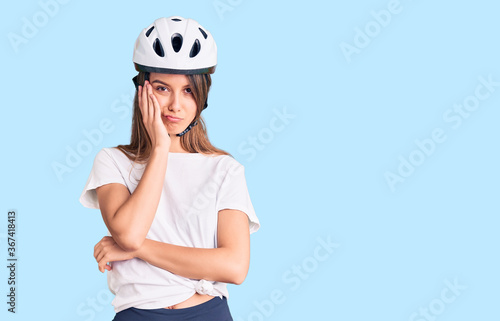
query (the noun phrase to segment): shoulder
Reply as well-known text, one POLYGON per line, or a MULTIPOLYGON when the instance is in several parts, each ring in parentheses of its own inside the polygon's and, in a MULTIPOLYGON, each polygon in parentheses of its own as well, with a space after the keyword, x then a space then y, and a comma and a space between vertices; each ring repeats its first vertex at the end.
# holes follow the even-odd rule
POLYGON ((215 170, 219 173, 224 172, 222 173, 227 173, 231 172, 233 173, 245 170, 244 167, 240 162, 230 155, 220 154, 201 154, 199 155, 204 155, 203 159, 207 162, 213 163, 215 170))
POLYGON ((207 157, 205 158, 217 160, 215 161, 220 162, 230 164, 233 166, 239 165, 242 166, 235 158, 230 155, 222 154, 201 154, 207 157))
POLYGON ((220 162, 223 166, 220 166, 221 171, 225 172, 227 176, 228 175, 231 176, 239 174, 244 174, 245 168, 240 162, 231 156, 227 155, 221 155, 220 157, 219 155, 220 162))
POLYGON ((112 147, 102 147, 97 153, 95 157, 95 159, 102 160, 110 160, 115 158, 114 152, 112 147))
POLYGON ((111 154, 108 147, 102 147, 96 154, 94 159, 94 163, 96 161, 106 161, 111 159, 111 154))
POLYGON ((115 147, 102 147, 95 156, 96 160, 111 162, 113 162, 117 164, 128 163, 130 162, 129 158, 119 149, 115 147))
POLYGON ((135 156, 136 155, 131 152, 125 151, 117 147, 110 147, 106 148, 103 148, 106 150, 117 159, 119 158, 125 160, 130 160, 130 158, 134 158, 135 156))

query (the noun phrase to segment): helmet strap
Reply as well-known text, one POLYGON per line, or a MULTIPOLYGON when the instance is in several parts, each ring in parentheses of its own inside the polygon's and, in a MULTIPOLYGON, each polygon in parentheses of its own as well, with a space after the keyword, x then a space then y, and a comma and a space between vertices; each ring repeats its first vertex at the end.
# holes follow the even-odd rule
MULTIPOLYGON (((136 90, 137 92, 138 90, 138 85, 139 87, 138 80, 138 75, 136 75, 136 76, 132 78, 132 80, 135 86, 136 90)), ((145 81, 148 80, 149 82, 149 72, 146 72, 145 75, 145 81)))
POLYGON ((178 137, 182 136, 188 132, 193 126, 197 125, 198 121, 196 120, 190 124, 184 131, 178 134, 175 135, 178 136, 180 136, 178 137))

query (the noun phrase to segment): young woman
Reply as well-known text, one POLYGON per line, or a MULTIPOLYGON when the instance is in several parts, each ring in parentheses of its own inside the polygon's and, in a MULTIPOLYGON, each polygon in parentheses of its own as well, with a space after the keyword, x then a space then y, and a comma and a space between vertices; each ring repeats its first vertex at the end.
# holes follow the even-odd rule
POLYGON ((250 252, 250 234, 258 230, 260 225, 251 202, 246 183, 243 166, 228 153, 213 146, 209 140, 201 113, 207 106, 207 98, 211 83, 210 74, 214 72, 217 62, 217 48, 211 34, 194 20, 176 16, 157 20, 141 32, 135 44, 133 61, 138 74, 133 80, 136 86, 130 144, 101 149, 96 155, 91 172, 79 201, 86 207, 99 209, 109 233, 94 248, 94 256, 102 273, 106 270, 109 289, 116 296, 112 302, 116 313, 114 321, 165 320, 232 320, 227 303, 227 283, 242 284, 248 272, 250 252))

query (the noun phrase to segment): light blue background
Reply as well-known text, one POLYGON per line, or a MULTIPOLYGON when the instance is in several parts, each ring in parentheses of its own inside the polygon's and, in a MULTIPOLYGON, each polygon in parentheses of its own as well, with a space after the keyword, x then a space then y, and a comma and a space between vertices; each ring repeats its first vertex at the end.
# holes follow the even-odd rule
POLYGON ((43 1, 7 2, 1 11, 2 57, 2 187, 0 227, 1 253, 6 267, 7 210, 17 210, 18 297, 16 315, 7 312, 7 268, 0 269, 1 320, 111 320, 114 314, 105 274, 98 272, 92 248, 107 233, 99 211, 82 207, 78 199, 88 177, 95 154, 102 148, 127 143, 130 139, 132 78, 136 74, 132 62, 133 45, 139 32, 158 17, 176 15, 196 19, 215 36, 219 52, 218 64, 209 98, 209 108, 203 112, 212 144, 229 152, 245 166, 250 197, 263 227, 251 237, 251 267, 243 285, 230 285, 229 305, 235 320, 426 320, 421 308, 429 310, 427 320, 498 320, 500 293, 498 247, 500 156, 498 151, 500 86, 479 92, 490 95, 455 128, 442 115, 474 94, 482 78, 500 82, 499 5, 494 1, 386 1, 265 1, 259 0, 103 2, 74 0, 51 8, 53 15, 43 22, 43 1), (96 129, 104 118, 110 121, 114 128, 59 180, 52 166, 56 162, 66 165, 67 148, 75 149, 86 140, 83 132, 96 129), (397 175, 401 157, 418 161, 418 141, 429 139, 436 128, 441 128, 446 138, 424 157, 423 162, 391 190, 384 175, 389 171, 397 175), (44 25, 24 43, 13 46, 8 35, 22 36, 23 25, 37 17, 44 25), (354 46, 358 28, 374 35, 356 54, 344 55, 341 43, 354 46), (372 13, 394 5, 398 10, 382 28, 372 13), (317 252, 319 238, 339 244, 330 252, 317 252), (278 120, 279 130, 271 125, 278 111, 293 115, 286 124, 278 120), (249 136, 261 140, 253 158, 243 149, 251 148, 249 136), (459 289, 451 292, 447 281, 459 283, 459 289), (280 302, 269 301, 277 293, 282 295, 280 302), (303 277, 292 276, 298 265, 303 277))

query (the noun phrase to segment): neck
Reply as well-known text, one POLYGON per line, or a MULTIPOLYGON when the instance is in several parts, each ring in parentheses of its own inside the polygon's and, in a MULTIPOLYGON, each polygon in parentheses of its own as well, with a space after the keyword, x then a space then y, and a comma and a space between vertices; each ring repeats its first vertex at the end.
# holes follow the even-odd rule
POLYGON ((183 149, 182 148, 180 142, 181 137, 179 137, 175 135, 170 135, 171 144, 170 147, 169 152, 179 153, 183 153, 188 152, 183 149))

